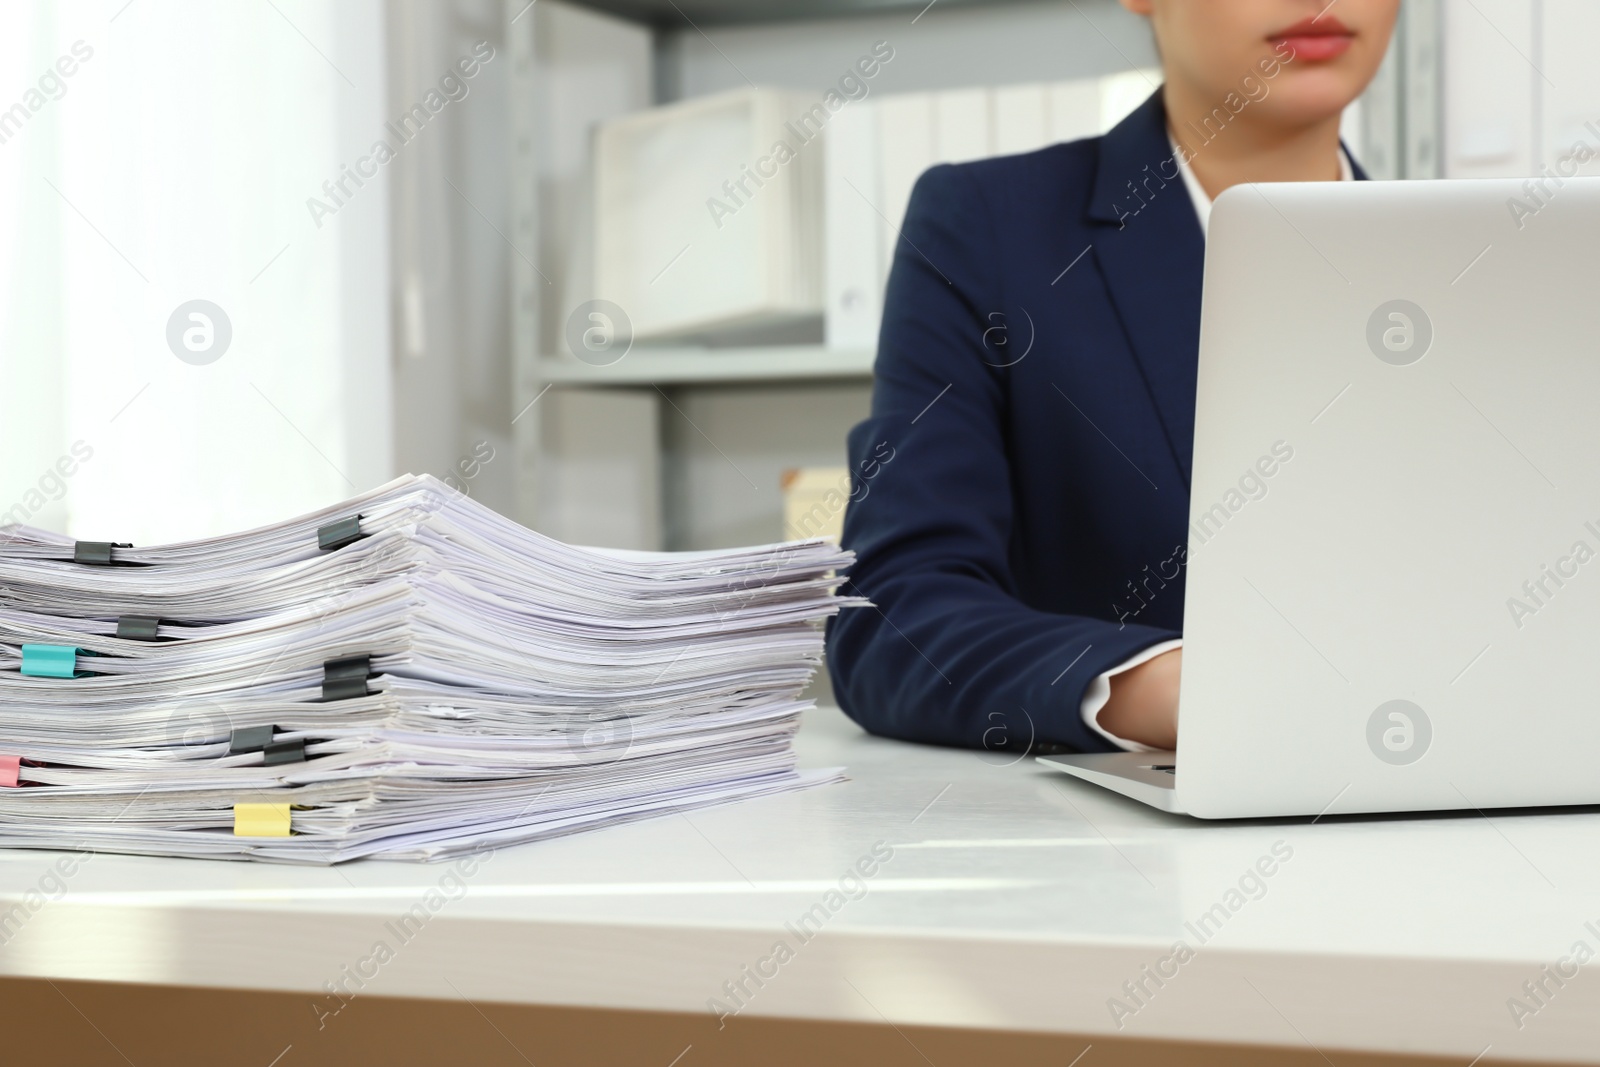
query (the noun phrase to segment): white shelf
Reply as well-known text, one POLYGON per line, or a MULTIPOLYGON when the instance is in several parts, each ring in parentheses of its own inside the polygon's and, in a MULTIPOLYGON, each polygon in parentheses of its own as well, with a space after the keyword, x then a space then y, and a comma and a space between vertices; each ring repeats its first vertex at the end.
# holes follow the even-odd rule
POLYGON ((758 383, 775 382, 824 381, 871 382, 874 353, 869 350, 838 350, 809 345, 717 349, 636 347, 614 365, 596 366, 565 356, 545 356, 538 361, 539 379, 552 385, 617 386, 758 383))

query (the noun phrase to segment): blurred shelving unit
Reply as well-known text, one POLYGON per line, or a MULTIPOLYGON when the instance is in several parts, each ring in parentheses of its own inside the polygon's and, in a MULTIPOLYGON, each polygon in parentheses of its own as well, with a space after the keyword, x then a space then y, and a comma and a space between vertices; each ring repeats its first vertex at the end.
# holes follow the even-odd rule
MULTIPOLYGON (((872 88, 880 94, 1101 77, 1157 61, 1145 25, 1110 0, 822 0, 505 0, 503 8, 512 79, 512 191, 514 397, 518 519, 563 539, 640 548, 692 549, 775 539, 783 535, 779 476, 785 468, 843 465, 845 433, 870 410, 872 353, 805 344, 738 348, 648 348, 640 344, 612 366, 593 366, 560 351, 568 310, 603 294, 589 291, 587 149, 594 123, 643 108, 754 84, 815 92, 826 90, 855 55, 879 38, 893 41, 898 55, 872 88)), ((1423 111, 1436 96, 1437 0, 1408 3, 1402 35, 1361 110, 1362 143, 1376 177, 1399 177, 1419 168, 1417 146, 1436 134, 1437 118, 1404 122, 1406 103, 1423 111)))
POLYGON ((680 386, 710 384, 824 382, 867 383, 872 379, 872 351, 839 351, 820 346, 776 346, 736 349, 664 348, 651 349, 639 347, 614 364, 593 365, 569 358, 545 357, 538 362, 541 381, 557 386, 680 386))

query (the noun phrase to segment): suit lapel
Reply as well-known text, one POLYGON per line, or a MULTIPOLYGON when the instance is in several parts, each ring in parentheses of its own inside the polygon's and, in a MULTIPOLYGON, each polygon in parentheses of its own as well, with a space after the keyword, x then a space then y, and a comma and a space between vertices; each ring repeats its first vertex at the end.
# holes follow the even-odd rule
MULTIPOLYGON (((1162 94, 1159 89, 1137 109, 1103 137, 1088 214, 1094 225, 1093 253, 1186 487, 1191 478, 1205 240, 1191 199, 1179 173, 1169 140, 1162 94)), ((1368 176, 1349 152, 1354 178, 1367 181, 1368 176)))
POLYGON ((1188 486, 1192 458, 1204 240, 1194 208, 1172 156, 1160 90, 1103 138, 1089 213, 1094 223, 1093 253, 1163 429, 1174 460, 1188 486))
POLYGON ((1354 155, 1348 148, 1341 139, 1340 145, 1346 156, 1350 160, 1353 180, 1362 181, 1370 180, 1369 176, 1354 155))

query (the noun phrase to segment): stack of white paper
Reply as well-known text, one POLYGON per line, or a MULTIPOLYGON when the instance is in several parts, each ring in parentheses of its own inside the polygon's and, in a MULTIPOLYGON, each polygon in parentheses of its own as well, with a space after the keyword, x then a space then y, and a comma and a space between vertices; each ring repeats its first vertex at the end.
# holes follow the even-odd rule
POLYGON ((797 773, 791 746, 805 688, 822 656, 818 622, 852 601, 832 591, 851 555, 822 540, 714 552, 642 553, 570 547, 527 530, 429 477, 406 477, 338 507, 236 536, 153 548, 93 545, 22 527, 0 528, 0 844, 327 863, 367 855, 426 859, 831 780, 837 772, 797 773))

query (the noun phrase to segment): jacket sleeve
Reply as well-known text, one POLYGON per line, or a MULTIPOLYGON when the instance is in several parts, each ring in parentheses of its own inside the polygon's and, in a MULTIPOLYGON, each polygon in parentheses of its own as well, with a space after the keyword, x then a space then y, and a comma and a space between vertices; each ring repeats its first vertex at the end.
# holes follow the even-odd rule
POLYGON ((999 250, 980 191, 966 168, 941 165, 924 174, 914 189, 889 280, 877 361, 872 415, 849 436, 852 488, 843 541, 858 554, 845 590, 871 599, 873 606, 846 609, 828 627, 828 661, 837 699, 848 714, 872 733, 914 741, 994 749, 1018 749, 1041 744, 1104 752, 1115 747, 1086 724, 1079 710, 1088 684, 1145 648, 1179 635, 1168 630, 1037 610, 1023 603, 1010 564, 1014 510, 1002 360, 983 338, 992 313, 1004 310, 999 250))

